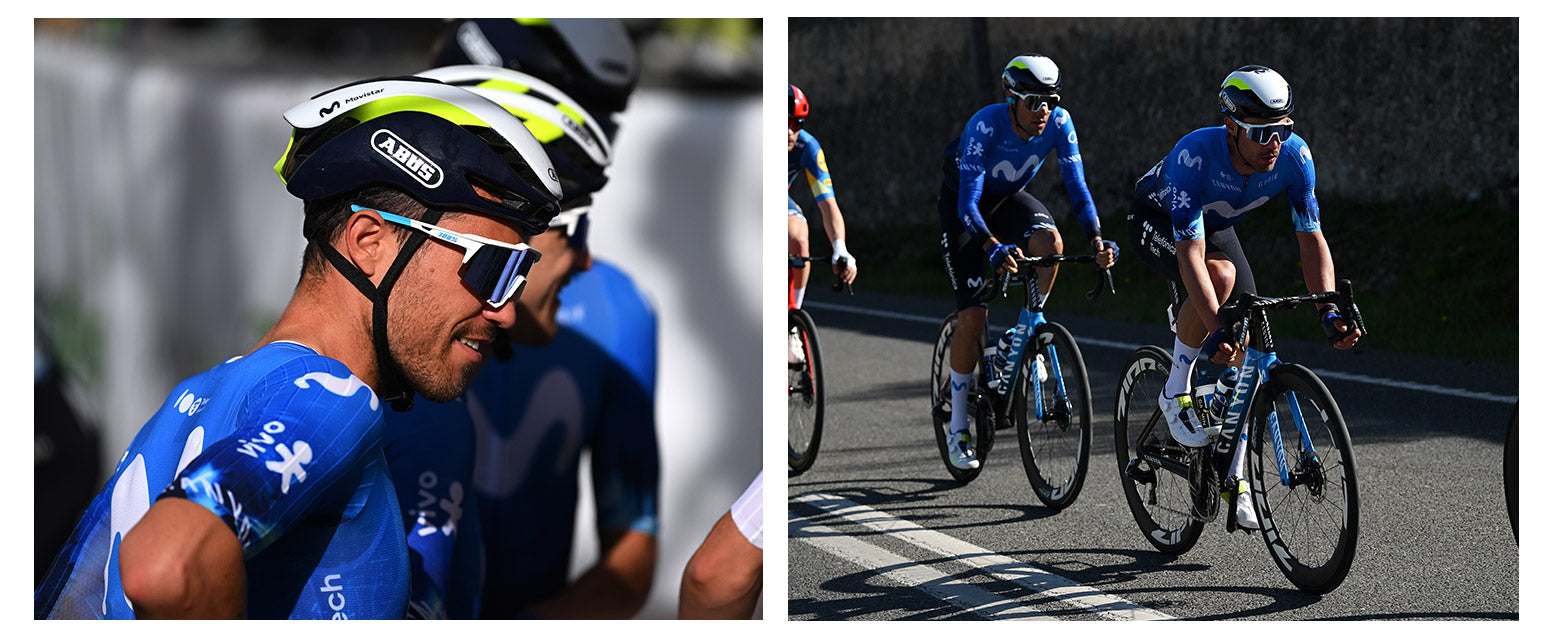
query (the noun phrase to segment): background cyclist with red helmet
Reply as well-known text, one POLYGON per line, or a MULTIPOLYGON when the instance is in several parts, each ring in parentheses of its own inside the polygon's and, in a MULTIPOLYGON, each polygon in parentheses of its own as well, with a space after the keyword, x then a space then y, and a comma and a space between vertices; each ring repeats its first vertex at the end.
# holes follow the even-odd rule
MULTIPOLYGON (((1096 208, 1086 185, 1072 115, 1060 105, 1061 71, 1050 58, 1036 53, 1019 55, 1006 64, 1001 77, 1006 101, 983 107, 969 119, 961 135, 949 142, 944 152, 944 178, 939 192, 938 209, 946 267, 954 292, 958 322, 951 346, 951 423, 947 438, 953 466, 964 469, 977 468, 979 463, 970 445, 966 404, 968 383, 981 352, 977 343, 986 323, 988 309, 977 297, 991 282, 984 277, 986 262, 995 270, 1015 271, 1014 255, 1039 256, 1063 252, 1063 240, 1047 207, 1025 189, 1049 152, 1056 152, 1064 182, 1074 210, 1103 267, 1111 266, 1116 255, 1114 243, 1102 240, 1096 208)), ((1036 304, 1041 305, 1052 288, 1057 268, 1040 269, 1036 304)))
MULTIPOLYGON (((1242 359, 1239 345, 1228 343, 1216 312, 1233 295, 1256 292, 1254 278, 1233 227, 1249 212, 1284 192, 1290 205, 1305 282, 1310 293, 1334 290, 1335 280, 1332 257, 1321 230, 1312 153, 1303 139, 1293 132, 1294 93, 1283 77, 1270 68, 1251 64, 1233 71, 1222 81, 1217 95, 1224 125, 1195 130, 1179 140, 1170 152, 1138 181, 1127 220, 1130 240, 1141 260, 1168 279, 1184 286, 1188 296, 1177 317, 1172 369, 1159 401, 1175 441, 1190 447, 1206 446, 1210 439, 1192 410, 1187 384, 1197 355, 1219 363, 1242 359)), ((1360 337, 1359 331, 1344 335, 1350 327, 1332 303, 1319 307, 1320 321, 1336 349, 1350 349, 1360 337)), ((1239 525, 1247 530, 1259 528, 1246 490, 1240 490, 1235 507, 1239 525)), ((1230 475, 1243 478, 1241 456, 1234 460, 1230 475)))
MULTIPOLYGON (((856 261, 847 250, 845 242, 846 232, 844 221, 835 194, 823 151, 817 139, 803 127, 810 112, 810 105, 804 92, 794 84, 788 86, 788 252, 797 255, 809 255, 809 226, 802 210, 790 196, 789 189, 800 174, 804 176, 821 214, 825 231, 831 240, 833 269, 847 284, 853 282, 857 273, 856 261), (841 258, 847 260, 845 269, 841 271, 839 265, 841 258)), ((800 308, 810 271, 805 264, 797 276, 796 303, 800 308)))

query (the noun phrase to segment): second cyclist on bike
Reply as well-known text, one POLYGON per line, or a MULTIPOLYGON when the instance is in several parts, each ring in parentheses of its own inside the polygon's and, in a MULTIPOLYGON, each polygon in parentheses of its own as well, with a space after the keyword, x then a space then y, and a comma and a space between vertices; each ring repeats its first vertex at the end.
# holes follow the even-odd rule
MULTIPOLYGON (((966 396, 971 377, 980 356, 979 338, 986 325, 988 308, 980 299, 982 288, 992 286, 985 276, 986 260, 996 272, 1017 270, 1014 255, 1040 256, 1063 252, 1063 240, 1047 207, 1025 189, 1051 150, 1055 150, 1071 204, 1104 269, 1114 264, 1114 244, 1102 241, 1096 208, 1086 184, 1071 114, 1061 104, 1062 73, 1050 58, 1035 53, 1016 56, 1001 73, 1006 102, 989 105, 977 111, 944 150, 944 178, 939 192, 938 209, 947 274, 953 286, 959 325, 951 344, 951 425, 947 437, 953 465, 961 469, 977 468, 979 463, 970 443, 966 396)), ((1040 269, 1035 304, 1041 307, 1050 292, 1058 267, 1040 269)))
MULTIPOLYGON (((1169 153, 1137 182, 1128 217, 1129 238, 1141 260, 1175 284, 1183 284, 1188 296, 1176 319, 1176 336, 1168 381, 1158 401, 1174 440, 1187 447, 1205 447, 1211 439, 1195 411, 1188 384, 1197 355, 1219 364, 1242 360, 1241 345, 1232 344, 1217 311, 1231 296, 1256 293, 1253 275, 1233 227, 1248 213, 1284 191, 1291 206, 1304 279, 1311 293, 1334 290, 1335 278, 1332 257, 1321 230, 1312 154, 1304 140, 1292 131, 1294 98, 1291 88, 1280 74, 1264 66, 1248 65, 1231 72, 1221 84, 1217 95, 1224 125, 1195 130, 1178 141, 1169 153)), ((1350 349, 1360 337, 1332 303, 1318 308, 1319 319, 1335 348, 1350 349)), ((1240 527, 1258 529, 1244 482, 1240 482, 1235 508, 1240 527)), ((1240 459, 1234 459, 1230 474, 1243 479, 1240 459)))

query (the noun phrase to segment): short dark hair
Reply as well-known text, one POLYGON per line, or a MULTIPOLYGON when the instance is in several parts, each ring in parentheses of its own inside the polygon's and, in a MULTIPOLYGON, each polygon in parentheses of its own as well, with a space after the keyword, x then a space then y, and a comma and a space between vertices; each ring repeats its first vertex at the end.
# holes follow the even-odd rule
MULTIPOLYGON (((321 252, 321 243, 331 243, 339 237, 352 213, 351 204, 397 214, 411 219, 423 220, 431 209, 413 197, 397 189, 386 186, 374 185, 324 198, 304 202, 303 234, 308 240, 303 256, 301 275, 302 281, 311 276, 320 276, 326 272, 327 261, 321 252)), ((407 240, 409 230, 398 225, 388 225, 393 229, 400 244, 407 240)), ((444 211, 441 220, 451 219, 457 213, 444 211)))

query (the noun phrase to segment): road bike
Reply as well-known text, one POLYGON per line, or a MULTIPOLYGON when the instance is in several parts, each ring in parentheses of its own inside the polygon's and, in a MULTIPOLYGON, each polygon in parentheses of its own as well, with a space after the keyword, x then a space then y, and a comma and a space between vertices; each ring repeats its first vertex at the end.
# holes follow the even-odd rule
MULTIPOLYGON (((1038 279, 1037 269, 1067 262, 1096 264, 1096 256, 1054 254, 1035 258, 1016 258, 1017 274, 1002 274, 996 287, 985 290, 979 298, 987 302, 998 290, 1003 298, 1010 283, 1015 280, 1025 286, 1024 304, 999 370, 986 366, 996 358, 977 358, 967 397, 968 411, 976 426, 971 431, 971 443, 981 465, 974 470, 953 467, 946 439, 951 422, 950 361, 951 341, 957 326, 957 313, 946 316, 938 332, 931 361, 931 411, 934 435, 943 463, 954 479, 964 484, 973 480, 985 466, 998 428, 1016 427, 1024 469, 1034 493, 1045 506, 1060 510, 1075 501, 1085 479, 1091 436, 1091 396, 1085 364, 1076 341, 1063 326, 1045 319, 1043 305, 1035 302, 1038 279)), ((1108 269, 1099 268, 1097 284, 1086 296, 1095 299, 1105 287, 1113 294, 1113 284, 1108 269)), ((983 331, 978 342, 983 353, 986 337, 983 331)))
MULTIPOLYGON (((1239 484, 1228 476, 1235 455, 1246 455, 1247 482, 1264 541, 1277 568, 1300 590, 1324 594, 1340 586, 1354 560, 1359 529, 1359 505, 1356 468, 1343 415, 1324 383, 1305 366, 1283 362, 1276 355, 1266 310, 1292 308, 1305 303, 1336 303, 1355 330, 1367 333, 1347 279, 1338 282, 1337 291, 1278 298, 1241 295, 1222 307, 1219 314, 1237 344, 1248 333, 1243 365, 1220 421, 1208 408, 1215 385, 1211 376, 1195 376, 1191 381, 1194 406, 1208 430, 1221 429, 1207 447, 1184 447, 1173 441, 1157 401, 1172 365, 1167 351, 1153 345, 1135 350, 1123 369, 1116 393, 1115 444, 1121 483, 1132 515, 1150 544, 1164 553, 1180 555, 1196 544, 1205 523, 1215 520, 1223 499, 1234 505, 1239 484)), ((1238 529, 1231 511, 1225 519, 1228 532, 1238 529)), ((1179 305, 1176 289, 1170 313, 1179 305)))
MULTIPOLYGON (((809 262, 829 260, 827 256, 819 257, 788 255, 788 344, 786 350, 791 352, 788 358, 788 469, 792 476, 806 471, 815 462, 821 439, 824 413, 823 373, 820 347, 815 325, 810 315, 795 304, 795 272, 809 262)), ((838 282, 831 287, 837 292, 843 289, 853 295, 850 285, 838 282)), ((845 269, 846 261, 842 258, 838 264, 841 271, 845 269)))

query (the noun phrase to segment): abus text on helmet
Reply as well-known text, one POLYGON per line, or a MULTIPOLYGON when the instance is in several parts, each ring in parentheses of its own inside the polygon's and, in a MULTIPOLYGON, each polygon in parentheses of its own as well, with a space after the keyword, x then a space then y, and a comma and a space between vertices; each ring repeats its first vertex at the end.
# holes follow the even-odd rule
POLYGON ((442 182, 443 173, 440 167, 397 135, 386 129, 379 129, 371 136, 371 144, 378 153, 392 161, 412 177, 428 188, 438 188, 442 182))

